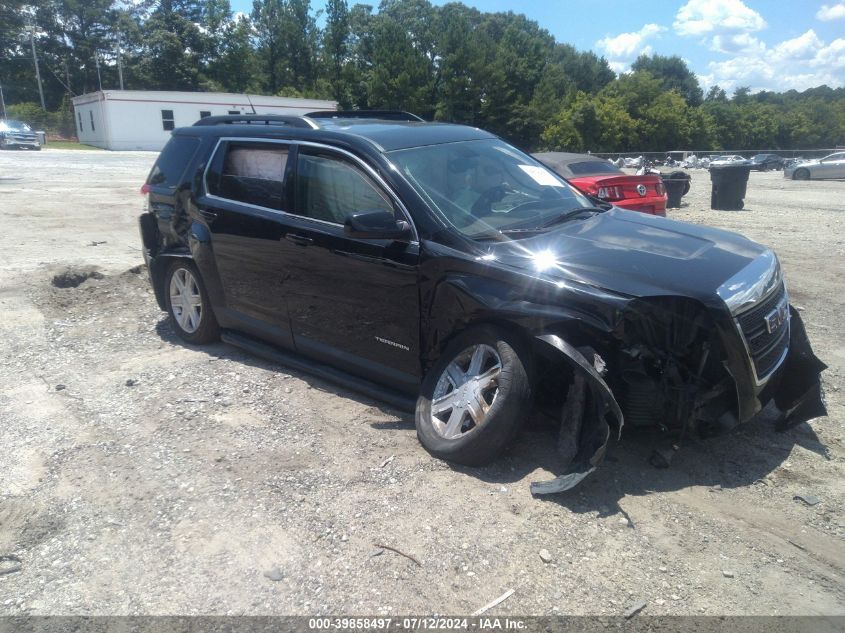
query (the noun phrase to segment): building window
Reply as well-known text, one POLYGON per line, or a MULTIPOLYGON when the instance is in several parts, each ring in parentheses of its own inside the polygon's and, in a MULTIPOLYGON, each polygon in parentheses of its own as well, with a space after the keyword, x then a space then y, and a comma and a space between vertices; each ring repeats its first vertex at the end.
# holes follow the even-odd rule
POLYGON ((89 110, 90 123, 91 125, 92 132, 95 131, 95 126, 94 122, 93 111, 91 110, 89 110))
POLYGON ((240 111, 236 110, 229 110, 228 113, 228 115, 240 115, 241 113, 240 111))
POLYGON ((174 130, 175 126, 175 122, 174 117, 173 110, 161 110, 161 113, 163 130, 168 131, 174 130))
POLYGON ((203 119, 211 116, 211 112, 209 111, 200 111, 200 119, 203 119))
POLYGON ((82 119, 81 114, 82 113, 78 111, 77 113, 78 117, 79 130, 80 132, 84 131, 82 119))

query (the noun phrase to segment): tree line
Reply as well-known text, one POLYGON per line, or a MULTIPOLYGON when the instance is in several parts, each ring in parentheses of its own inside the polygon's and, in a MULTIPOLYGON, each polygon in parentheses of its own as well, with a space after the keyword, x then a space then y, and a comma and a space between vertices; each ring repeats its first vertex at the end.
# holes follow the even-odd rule
POLYGON ((384 0, 377 6, 328 0, 324 10, 315 11, 309 0, 254 0, 251 14, 234 14, 228 0, 38 0, 3 0, 0 4, 0 81, 10 115, 18 113, 46 126, 73 128, 69 97, 100 89, 128 89, 238 92, 334 99, 344 108, 409 110, 426 118, 481 126, 524 148, 603 152, 768 148, 794 149, 845 144, 845 89, 822 86, 804 91, 751 93, 742 87, 729 96, 716 85, 704 94, 696 77, 679 56, 640 56, 627 74, 616 75, 604 58, 557 40, 538 23, 514 12, 483 12, 456 2, 434 7, 428 0, 384 0), (33 47, 38 58, 46 113, 42 113, 34 70, 33 47))

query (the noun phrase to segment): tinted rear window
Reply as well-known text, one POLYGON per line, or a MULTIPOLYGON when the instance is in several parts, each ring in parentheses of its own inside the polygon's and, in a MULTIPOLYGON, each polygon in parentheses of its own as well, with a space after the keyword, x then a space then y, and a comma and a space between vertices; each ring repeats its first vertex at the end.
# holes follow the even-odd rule
POLYGON ((618 168, 609 162, 597 161, 586 161, 582 162, 571 163, 567 166, 574 176, 609 173, 616 174, 622 173, 618 168))
POLYGON ((199 142, 198 138, 183 136, 173 136, 162 151, 153 168, 148 179, 148 184, 160 186, 175 187, 179 182, 183 173, 197 150, 199 142))

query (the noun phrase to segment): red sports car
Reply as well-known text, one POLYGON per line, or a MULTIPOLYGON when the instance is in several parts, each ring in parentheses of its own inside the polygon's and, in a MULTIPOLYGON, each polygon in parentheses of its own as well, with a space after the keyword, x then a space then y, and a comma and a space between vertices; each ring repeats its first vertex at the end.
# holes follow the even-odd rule
POLYGON ((628 175, 605 159, 589 155, 559 152, 544 152, 533 154, 533 156, 585 193, 601 199, 623 208, 665 217, 667 198, 665 187, 660 176, 655 174, 637 175, 628 175))

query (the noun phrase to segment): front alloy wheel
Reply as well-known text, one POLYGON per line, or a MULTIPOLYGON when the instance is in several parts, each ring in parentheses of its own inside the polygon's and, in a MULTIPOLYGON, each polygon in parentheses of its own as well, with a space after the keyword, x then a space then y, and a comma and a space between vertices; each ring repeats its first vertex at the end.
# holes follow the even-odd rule
POLYGON ((431 408, 431 421, 435 431, 444 439, 456 439, 482 426, 499 392, 499 378, 503 367, 497 351, 488 345, 480 344, 468 348, 446 366, 441 375, 435 388, 431 408))
POLYGON ((530 410, 530 385, 526 368, 528 354, 521 342, 498 328, 487 326, 478 326, 462 332, 448 344, 424 377, 417 404, 415 420, 419 440, 432 455, 450 461, 470 465, 482 465, 494 459, 514 437, 530 410))

